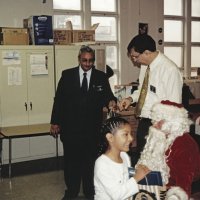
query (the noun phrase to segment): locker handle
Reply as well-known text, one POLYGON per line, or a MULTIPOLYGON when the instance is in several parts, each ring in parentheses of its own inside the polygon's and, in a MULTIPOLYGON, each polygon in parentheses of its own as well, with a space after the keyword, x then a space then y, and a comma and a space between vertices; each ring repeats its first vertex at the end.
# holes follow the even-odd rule
POLYGON ((30 110, 32 110, 32 102, 30 102, 30 110))
POLYGON ((25 108, 27 112, 27 103, 25 101, 25 108))

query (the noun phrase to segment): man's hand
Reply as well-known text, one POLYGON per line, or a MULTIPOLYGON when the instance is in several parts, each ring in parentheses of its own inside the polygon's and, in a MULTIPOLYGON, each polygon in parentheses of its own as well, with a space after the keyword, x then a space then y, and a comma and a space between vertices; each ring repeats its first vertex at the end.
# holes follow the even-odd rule
POLYGON ((125 98, 120 101, 122 102, 119 102, 118 106, 120 111, 122 111, 128 109, 128 108, 131 104, 132 102, 132 98, 130 97, 126 98, 125 98))
POLYGON ((52 137, 57 137, 60 131, 60 126, 59 125, 55 125, 51 124, 50 131, 50 135, 54 136, 52 137))
POLYGON ((134 179, 138 182, 144 178, 148 173, 150 173, 151 170, 146 166, 144 165, 139 164, 141 165, 138 165, 135 172, 134 179))

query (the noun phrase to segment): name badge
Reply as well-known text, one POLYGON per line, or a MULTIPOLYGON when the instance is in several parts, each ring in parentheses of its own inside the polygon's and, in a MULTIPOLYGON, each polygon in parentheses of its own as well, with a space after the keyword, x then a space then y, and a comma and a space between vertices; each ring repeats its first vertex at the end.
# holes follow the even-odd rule
POLYGON ((151 85, 150 86, 150 91, 154 92, 155 94, 156 92, 156 87, 155 87, 151 85))

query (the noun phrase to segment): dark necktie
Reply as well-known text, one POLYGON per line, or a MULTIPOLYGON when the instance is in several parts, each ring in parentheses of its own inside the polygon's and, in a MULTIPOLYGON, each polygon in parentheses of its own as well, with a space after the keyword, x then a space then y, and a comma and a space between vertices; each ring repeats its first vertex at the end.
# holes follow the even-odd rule
POLYGON ((142 108, 144 104, 145 99, 147 94, 148 88, 148 83, 149 77, 150 67, 148 66, 146 70, 145 76, 143 82, 142 88, 141 89, 139 98, 136 106, 135 113, 137 117, 139 117, 141 113, 142 108))
POLYGON ((81 88, 84 93, 86 93, 88 89, 87 77, 87 73, 83 73, 83 77, 82 84, 81 88))

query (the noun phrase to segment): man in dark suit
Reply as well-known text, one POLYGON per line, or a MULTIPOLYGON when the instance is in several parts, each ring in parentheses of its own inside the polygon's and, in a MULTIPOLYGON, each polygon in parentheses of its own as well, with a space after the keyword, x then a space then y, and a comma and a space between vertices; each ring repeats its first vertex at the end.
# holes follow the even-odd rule
POLYGON ((103 117, 103 107, 107 106, 113 109, 116 105, 116 99, 111 90, 106 74, 96 69, 94 65, 95 59, 95 53, 93 49, 87 46, 82 46, 78 56, 79 66, 71 69, 64 70, 58 85, 54 101, 51 120, 51 133, 54 137, 59 133, 63 144, 64 152, 64 177, 67 188, 63 200, 68 199, 74 199, 79 195, 81 179, 82 180, 83 192, 86 198, 93 199, 94 191, 93 180, 94 162, 96 158, 97 152, 98 134, 100 125, 101 125, 103 117))

